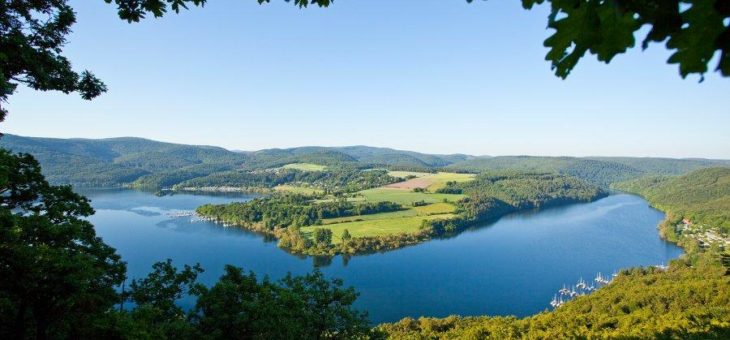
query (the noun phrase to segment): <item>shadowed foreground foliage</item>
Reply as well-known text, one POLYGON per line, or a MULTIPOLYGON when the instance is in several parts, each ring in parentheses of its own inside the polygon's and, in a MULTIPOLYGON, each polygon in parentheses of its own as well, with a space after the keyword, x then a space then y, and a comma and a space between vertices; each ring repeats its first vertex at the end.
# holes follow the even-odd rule
POLYGON ((197 283, 197 276, 203 270, 198 266, 185 266, 180 271, 169 261, 155 264, 152 271, 146 278, 132 281, 127 290, 118 291, 125 279, 126 266, 116 251, 96 236, 93 225, 84 218, 94 213, 87 199, 73 192, 69 186, 50 186, 41 174, 37 161, 27 154, 14 155, 0 148, 0 339, 100 339, 289 339, 295 337, 306 339, 329 339, 376 338, 380 335, 371 329, 365 314, 351 308, 358 294, 351 288, 344 288, 340 280, 327 280, 319 271, 300 277, 287 276, 276 283, 266 279, 258 280, 253 273, 245 274, 242 269, 228 266, 219 281, 209 288, 197 283), (186 313, 176 302, 187 294, 198 298, 194 308, 186 313), (129 310, 124 308, 124 301, 132 302, 129 310))

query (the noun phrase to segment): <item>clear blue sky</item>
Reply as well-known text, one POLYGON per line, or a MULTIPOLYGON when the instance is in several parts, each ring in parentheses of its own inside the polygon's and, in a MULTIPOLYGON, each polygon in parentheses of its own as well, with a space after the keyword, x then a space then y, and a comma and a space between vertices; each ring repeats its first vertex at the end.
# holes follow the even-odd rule
POLYGON ((9 100, 10 115, 1 130, 10 133, 34 136, 98 138, 120 136, 136 136, 172 142, 215 145, 242 150, 309 145, 371 145, 438 153, 561 155, 615 155, 730 158, 730 81, 712 73, 700 84, 697 76, 682 80, 675 65, 667 65, 668 52, 660 44, 619 56, 609 65, 596 62, 592 55, 582 61, 566 81, 554 77, 545 58, 547 6, 525 12, 518 1, 448 1, 340 0, 328 9, 309 8, 303 11, 279 0, 261 7, 253 0, 212 0, 205 8, 131 25, 117 19, 115 8, 99 0, 73 0, 79 19, 65 51, 78 69, 91 69, 108 84, 109 92, 90 103, 77 97, 22 89, 9 100))

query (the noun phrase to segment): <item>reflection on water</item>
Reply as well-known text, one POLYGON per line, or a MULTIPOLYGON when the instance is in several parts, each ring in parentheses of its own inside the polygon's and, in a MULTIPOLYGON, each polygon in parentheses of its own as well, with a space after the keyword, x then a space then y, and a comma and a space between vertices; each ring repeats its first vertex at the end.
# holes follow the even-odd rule
POLYGON ((91 219, 106 242, 117 248, 128 265, 129 277, 138 277, 147 273, 154 262, 171 257, 177 265, 199 263, 207 270, 200 278, 205 283, 214 282, 222 273, 224 264, 232 264, 254 272, 260 277, 281 278, 288 272, 303 274, 318 266, 327 276, 342 279, 361 293, 357 306, 368 311, 373 322, 394 321, 406 316, 489 315, 528 315, 547 309, 556 288, 579 277, 592 277, 598 272, 611 273, 621 268, 665 263, 681 254, 680 249, 659 239, 656 228, 663 215, 637 196, 613 195, 595 202, 509 215, 494 222, 470 229, 458 235, 390 252, 351 257, 297 257, 278 249, 272 239, 234 228, 226 228, 207 222, 193 222, 189 216, 177 216, 178 212, 191 211, 201 204, 250 200, 252 195, 202 195, 182 194, 159 196, 132 190, 85 191, 97 212, 91 219))

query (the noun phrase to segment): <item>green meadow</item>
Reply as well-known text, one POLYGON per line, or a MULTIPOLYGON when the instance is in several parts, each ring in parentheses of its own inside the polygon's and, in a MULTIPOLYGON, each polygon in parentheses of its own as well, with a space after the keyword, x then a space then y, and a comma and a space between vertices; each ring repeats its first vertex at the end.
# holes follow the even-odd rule
POLYGON ((346 228, 353 238, 379 236, 404 233, 414 233, 418 231, 423 220, 442 219, 452 218, 454 214, 443 214, 423 216, 404 216, 392 213, 382 213, 384 214, 365 215, 359 217, 372 217, 380 215, 388 215, 376 219, 330 224, 322 226, 310 226, 301 228, 302 236, 311 238, 315 229, 320 228, 327 228, 333 231, 332 242, 336 244, 341 242, 341 235, 346 228))
POLYGON ((326 170, 327 166, 310 163, 292 163, 290 164, 285 165, 281 168, 290 169, 291 169, 303 171, 322 171, 326 170))
POLYGON ((414 192, 409 190, 381 187, 379 188, 370 189, 358 192, 355 199, 360 199, 373 202, 384 201, 389 201, 401 204, 405 206, 412 206, 414 202, 425 201, 423 202, 429 203, 448 202, 453 203, 465 197, 465 195, 457 194, 438 194, 427 192, 414 192))
POLYGON ((464 174, 456 173, 441 172, 434 174, 430 174, 430 176, 423 177, 434 182, 428 186, 427 190, 433 192, 441 188, 445 187, 447 182, 465 182, 470 181, 474 179, 476 175, 474 174, 464 174))
POLYGON ((346 228, 353 238, 381 236, 386 235, 418 232, 423 220, 442 219, 453 218, 456 208, 455 203, 467 196, 460 194, 445 194, 433 193, 437 188, 445 186, 448 181, 464 182, 473 179, 475 175, 467 174, 445 173, 425 173, 402 171, 392 171, 388 173, 394 177, 404 178, 408 176, 416 176, 415 180, 427 180, 428 189, 423 192, 417 192, 413 190, 395 187, 380 187, 357 192, 350 200, 359 200, 373 202, 389 201, 401 204, 405 209, 400 211, 325 219, 320 226, 311 226, 300 228, 304 237, 312 237, 315 228, 327 228, 333 231, 332 243, 340 243, 343 232, 346 228), (415 206, 416 202, 426 205, 415 206))

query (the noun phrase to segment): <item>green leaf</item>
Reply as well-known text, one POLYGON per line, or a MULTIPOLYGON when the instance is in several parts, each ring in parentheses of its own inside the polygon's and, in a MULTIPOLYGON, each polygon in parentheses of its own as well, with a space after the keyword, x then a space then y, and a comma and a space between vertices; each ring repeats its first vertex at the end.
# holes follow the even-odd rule
POLYGON ((677 50, 667 61, 671 64, 678 64, 680 69, 680 73, 683 78, 692 73, 698 73, 702 75, 707 71, 707 65, 715 52, 716 48, 715 42, 722 33, 726 29, 723 24, 723 18, 714 8, 715 0, 693 0, 691 7, 681 14, 686 26, 667 42, 667 48, 677 50))

